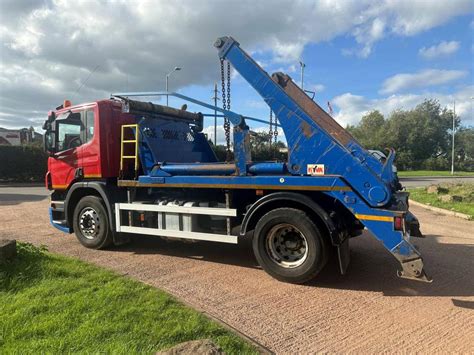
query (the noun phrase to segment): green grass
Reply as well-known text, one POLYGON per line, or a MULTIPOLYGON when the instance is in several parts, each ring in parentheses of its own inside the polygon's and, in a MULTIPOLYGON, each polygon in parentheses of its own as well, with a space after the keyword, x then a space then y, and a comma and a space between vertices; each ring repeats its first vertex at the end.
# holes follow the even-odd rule
POLYGON ((227 353, 257 353, 250 344, 217 323, 178 302, 166 293, 130 279, 80 261, 48 253, 29 244, 18 244, 19 255, 14 261, 0 267, 0 353, 69 353, 73 352, 90 353, 153 353, 159 350, 168 348, 185 341, 207 338, 211 339, 227 353))
MULTIPOLYGON (((419 170, 415 171, 399 171, 398 174, 399 177, 413 177, 432 176, 452 176, 450 171, 438 171, 422 170, 419 170)), ((454 176, 474 176, 474 172, 466 172, 462 171, 456 172, 455 170, 454 176)))
POLYGON ((438 194, 428 194, 425 188, 417 188, 409 189, 410 193, 410 199, 426 204, 437 207, 462 213, 469 215, 474 220, 474 184, 441 184, 440 186, 446 189, 445 192, 438 194), (441 202, 438 197, 444 194, 455 195, 460 196, 464 199, 460 202, 441 202))

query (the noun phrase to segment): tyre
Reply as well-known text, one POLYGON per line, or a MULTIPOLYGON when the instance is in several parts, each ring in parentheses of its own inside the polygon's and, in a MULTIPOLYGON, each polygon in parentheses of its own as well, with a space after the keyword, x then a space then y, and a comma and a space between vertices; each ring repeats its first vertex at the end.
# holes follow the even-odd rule
POLYGON ((110 227, 108 215, 102 199, 96 196, 86 196, 81 199, 74 210, 73 223, 73 227, 76 237, 83 246, 93 249, 101 249, 111 245, 113 241, 112 232, 110 227))
POLYGON ((262 217, 257 224, 254 232, 253 245, 254 254, 261 267, 269 274, 278 280, 291 283, 303 283, 312 279, 320 272, 327 262, 328 256, 328 247, 326 241, 320 231, 305 212, 291 208, 280 208, 269 212, 262 217))

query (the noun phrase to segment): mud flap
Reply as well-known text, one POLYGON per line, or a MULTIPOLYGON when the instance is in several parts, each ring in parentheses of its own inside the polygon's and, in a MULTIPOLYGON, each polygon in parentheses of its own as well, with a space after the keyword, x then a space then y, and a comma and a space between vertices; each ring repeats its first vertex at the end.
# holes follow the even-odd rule
POLYGON ((405 222, 410 235, 412 237, 424 238, 424 236, 421 232, 420 229, 420 225, 418 220, 409 210, 406 214, 405 218, 405 222))
POLYGON ((346 238, 345 241, 340 244, 337 248, 337 249, 339 264, 341 275, 345 275, 350 262, 350 255, 349 238, 346 238))

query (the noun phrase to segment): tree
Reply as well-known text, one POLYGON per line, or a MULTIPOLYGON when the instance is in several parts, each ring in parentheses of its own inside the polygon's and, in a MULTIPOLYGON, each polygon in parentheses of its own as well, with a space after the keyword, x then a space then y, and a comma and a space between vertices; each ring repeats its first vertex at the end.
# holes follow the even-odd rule
MULTIPOLYGON (((447 169, 450 154, 453 112, 441 107, 437 100, 426 100, 411 110, 399 110, 392 113, 386 120, 379 111, 373 111, 363 117, 358 125, 348 128, 365 148, 382 150, 387 147, 393 147, 397 152, 396 163, 400 169, 434 168, 439 169, 447 169)), ((456 128, 460 123, 460 119, 456 116, 455 121, 456 128)))
MULTIPOLYGON (((251 155, 253 161, 269 161, 273 160, 286 161, 287 159, 287 153, 285 150, 286 146, 283 142, 279 141, 270 143, 270 138, 272 138, 269 133, 263 132, 251 132, 250 137, 251 155)), ((226 147, 223 145, 218 145, 214 146, 211 141, 209 141, 219 161, 226 161, 226 147)), ((233 152, 231 152, 231 156, 233 159, 233 152)))
POLYGON ((455 168, 462 170, 470 171, 474 171, 474 128, 469 128, 465 127, 460 129, 456 132, 455 139, 455 147, 456 153, 455 168))
POLYGON ((287 153, 280 150, 286 148, 285 144, 280 141, 274 142, 273 139, 275 138, 268 133, 264 132, 252 132, 250 136, 252 159, 254 161, 265 161, 274 160, 287 161, 287 153), (272 142, 270 145, 270 141, 272 142))
POLYGON ((384 147, 385 137, 385 130, 386 122, 384 117, 379 111, 375 110, 362 117, 360 123, 356 126, 351 126, 347 128, 361 144, 367 149, 380 149, 384 147))
MULTIPOLYGON (((443 158, 446 159, 449 153, 453 113, 445 108, 441 109, 440 103, 436 100, 426 100, 417 106, 412 110, 394 112, 389 119, 389 123, 387 126, 387 143, 394 148, 400 153, 404 153, 405 160, 402 160, 402 164, 407 168, 423 168, 423 162, 429 159, 443 158)), ((457 127, 461 121, 457 117, 455 123, 457 127)))

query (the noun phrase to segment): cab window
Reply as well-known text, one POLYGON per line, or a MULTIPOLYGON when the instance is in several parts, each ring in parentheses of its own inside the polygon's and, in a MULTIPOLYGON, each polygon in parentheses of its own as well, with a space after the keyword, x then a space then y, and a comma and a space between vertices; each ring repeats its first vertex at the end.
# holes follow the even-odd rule
POLYGON ((59 120, 58 124, 57 143, 58 151, 62 151, 80 146, 82 144, 80 135, 81 131, 81 126, 82 126, 81 122, 60 122, 59 120))
POLYGON ((94 111, 89 110, 83 113, 84 123, 84 143, 88 142, 93 139, 94 131, 94 111))
POLYGON ((59 118, 57 121, 58 125, 57 140, 57 151, 63 151, 69 149, 78 147, 92 140, 94 133, 94 110, 87 110, 78 112, 70 113, 63 119, 59 118))

